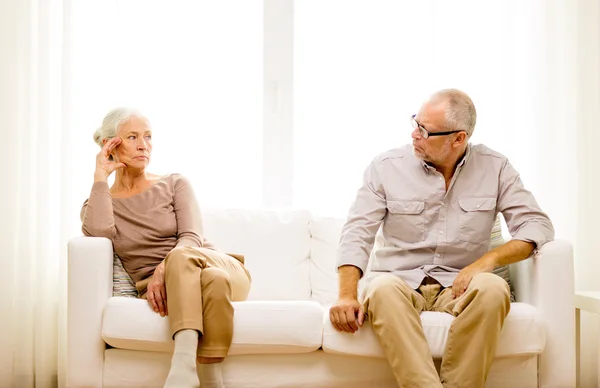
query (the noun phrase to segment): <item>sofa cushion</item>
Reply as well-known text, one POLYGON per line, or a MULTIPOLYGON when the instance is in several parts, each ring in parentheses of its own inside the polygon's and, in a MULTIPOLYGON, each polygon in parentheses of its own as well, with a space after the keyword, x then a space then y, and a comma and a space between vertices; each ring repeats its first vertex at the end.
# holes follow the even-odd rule
MULTIPOLYGON (((545 346, 546 336, 545 327, 540 313, 534 306, 523 303, 512 303, 510 312, 507 317, 499 340, 496 357, 502 357, 514 355, 529 355, 542 353, 545 346)), ((328 310, 324 316, 323 351, 333 353, 373 357, 384 357, 382 349, 368 321, 358 332, 353 334, 337 332, 330 323, 328 310)), ((454 317, 449 314, 438 312, 423 312, 420 319, 434 359, 440 359, 444 352, 449 329, 454 317)))
MULTIPOLYGON (((322 341, 322 318, 325 310, 318 303, 309 301, 270 302, 264 301, 247 301, 243 302, 234 302, 234 331, 233 342, 229 354, 253 354, 298 353, 310 352, 320 348, 322 341)), ((162 317, 152 311, 146 300, 126 297, 113 297, 108 300, 103 313, 102 330, 102 338, 110 346, 122 349, 165 352, 172 352, 173 345, 167 317, 162 317)))
POLYGON ((293 211, 226 209, 207 208, 203 212, 204 235, 221 250, 227 253, 244 254, 245 264, 252 276, 252 284, 248 300, 310 300, 309 266, 310 238, 308 227, 311 215, 309 211, 293 211))

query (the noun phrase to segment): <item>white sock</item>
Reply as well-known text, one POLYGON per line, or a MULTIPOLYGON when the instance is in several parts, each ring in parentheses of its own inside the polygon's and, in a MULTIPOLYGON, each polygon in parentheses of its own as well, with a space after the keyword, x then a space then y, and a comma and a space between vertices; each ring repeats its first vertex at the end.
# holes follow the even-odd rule
POLYGON ((196 353, 198 345, 198 332, 195 330, 180 330, 174 335, 175 347, 171 362, 171 367, 165 383, 164 388, 199 388, 200 384, 198 378, 196 367, 196 353))
POLYGON ((225 388, 223 383, 221 366, 220 363, 213 363, 209 364, 199 364, 199 370, 201 381, 201 388, 225 388))

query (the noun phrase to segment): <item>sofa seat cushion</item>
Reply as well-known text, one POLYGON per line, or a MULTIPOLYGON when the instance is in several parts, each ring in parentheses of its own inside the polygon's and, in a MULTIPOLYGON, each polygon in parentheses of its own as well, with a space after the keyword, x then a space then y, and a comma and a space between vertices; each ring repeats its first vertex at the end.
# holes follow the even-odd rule
MULTIPOLYGON (((324 312, 322 305, 311 301, 246 301, 242 302, 234 302, 234 330, 233 341, 229 355, 242 354, 304 353, 318 350, 322 343, 322 319, 324 312)), ((112 297, 106 302, 102 324, 102 338, 111 347, 123 349, 164 352, 172 352, 173 346, 167 317, 162 317, 153 311, 146 300, 126 297, 112 297)))
MULTIPOLYGON (((546 335, 545 326, 539 311, 534 306, 523 303, 512 303, 510 312, 505 321, 498 345, 496 357, 503 357, 515 355, 530 355, 543 353, 545 345, 546 335)), ((325 312, 324 320, 323 351, 331 353, 375 357, 384 357, 382 349, 368 321, 358 332, 353 334, 337 332, 330 323, 328 310, 325 312)), ((434 359, 442 359, 448 335, 448 331, 454 318, 449 314, 438 312, 422 312, 421 321, 434 359)))

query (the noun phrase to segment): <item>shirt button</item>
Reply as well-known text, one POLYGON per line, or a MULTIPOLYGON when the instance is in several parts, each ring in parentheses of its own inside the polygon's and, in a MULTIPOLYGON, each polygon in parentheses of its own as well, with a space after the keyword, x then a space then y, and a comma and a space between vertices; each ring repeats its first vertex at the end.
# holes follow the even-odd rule
POLYGON ((444 235, 442 234, 445 232, 441 231, 439 233, 440 235, 444 235))
POLYGON ((438 257, 442 256, 438 253, 437 255, 436 253, 436 257, 440 258, 438 257))
POLYGON ((481 205, 478 205, 475 207, 480 208, 481 205))

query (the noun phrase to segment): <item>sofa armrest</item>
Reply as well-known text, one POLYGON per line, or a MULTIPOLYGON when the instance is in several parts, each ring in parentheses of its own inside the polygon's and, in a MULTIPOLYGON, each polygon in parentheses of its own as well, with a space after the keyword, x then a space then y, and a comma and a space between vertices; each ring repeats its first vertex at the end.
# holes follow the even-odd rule
POLYGON ((576 372, 575 359, 574 271, 573 250, 572 246, 569 242, 561 240, 555 240, 544 245, 534 257, 511 265, 510 275, 514 285, 517 301, 532 304, 539 309, 546 326, 546 345, 543 353, 540 358, 539 375, 541 387, 575 387, 576 372))
POLYGON ((68 244, 68 283, 67 328, 67 363, 66 384, 68 388, 98 388, 102 387, 103 368, 105 344, 101 336, 101 326, 103 310, 106 302, 112 295, 113 250, 111 241, 105 238, 83 237, 78 237, 70 240, 68 244))

